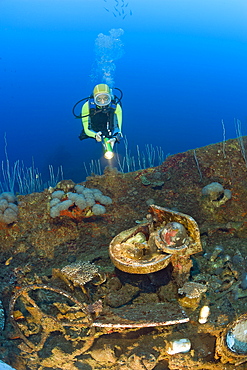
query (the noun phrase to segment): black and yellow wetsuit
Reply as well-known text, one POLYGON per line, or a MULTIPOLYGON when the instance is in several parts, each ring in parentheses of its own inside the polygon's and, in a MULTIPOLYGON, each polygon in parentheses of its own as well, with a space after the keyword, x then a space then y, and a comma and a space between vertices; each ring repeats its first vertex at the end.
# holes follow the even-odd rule
POLYGON ((104 107, 100 107, 95 104, 93 97, 90 97, 89 99, 82 107, 81 113, 83 130, 79 138, 82 140, 88 138, 88 137, 95 138, 97 132, 101 131, 103 136, 111 138, 119 133, 121 134, 122 120, 122 110, 121 105, 113 100, 111 102, 108 106, 104 107))

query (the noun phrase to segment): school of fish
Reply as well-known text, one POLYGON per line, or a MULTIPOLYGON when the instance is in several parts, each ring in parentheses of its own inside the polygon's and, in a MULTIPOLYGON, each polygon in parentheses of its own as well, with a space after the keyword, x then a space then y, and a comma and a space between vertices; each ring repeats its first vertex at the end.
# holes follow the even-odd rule
POLYGON ((106 12, 113 14, 113 16, 117 18, 118 17, 122 18, 123 20, 128 16, 132 16, 132 11, 129 6, 129 2, 125 2, 125 0, 114 0, 114 4, 112 5, 109 0, 103 0, 105 4, 104 8, 106 12))

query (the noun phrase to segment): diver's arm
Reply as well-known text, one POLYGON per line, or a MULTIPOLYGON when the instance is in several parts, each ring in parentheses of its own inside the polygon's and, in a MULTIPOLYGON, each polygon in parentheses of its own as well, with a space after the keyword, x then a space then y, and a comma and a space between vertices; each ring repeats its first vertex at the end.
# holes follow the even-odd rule
POLYGON ((121 133, 122 123, 122 109, 120 105, 121 104, 117 104, 117 105, 114 116, 114 128, 113 135, 119 133, 121 133))
POLYGON ((96 132, 90 129, 89 130, 90 118, 89 103, 88 101, 83 105, 81 113, 82 119, 82 123, 84 130, 85 134, 89 137, 94 138, 96 137, 96 132))

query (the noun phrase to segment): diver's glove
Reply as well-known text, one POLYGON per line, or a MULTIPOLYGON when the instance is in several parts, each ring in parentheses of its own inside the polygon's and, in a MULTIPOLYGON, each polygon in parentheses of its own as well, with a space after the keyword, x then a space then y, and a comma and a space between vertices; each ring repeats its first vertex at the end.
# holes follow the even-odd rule
POLYGON ((80 141, 81 140, 83 140, 89 137, 85 134, 84 130, 83 129, 79 136, 80 141))
POLYGON ((100 130, 98 133, 97 131, 95 138, 97 142, 101 142, 102 140, 102 135, 101 137, 102 133, 100 130))
POLYGON ((114 139, 115 137, 116 142, 120 142, 120 141, 123 136, 121 132, 117 132, 119 133, 114 134, 114 139))

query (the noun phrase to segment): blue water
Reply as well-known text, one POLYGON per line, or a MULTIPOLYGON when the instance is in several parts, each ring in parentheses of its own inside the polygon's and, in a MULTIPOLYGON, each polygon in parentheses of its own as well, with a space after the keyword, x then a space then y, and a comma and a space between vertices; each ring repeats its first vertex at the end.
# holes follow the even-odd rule
MULTIPOLYGON (((247 62, 247 0, 59 0, 0 0, 0 35, 1 40, 0 59, 0 159, 5 161, 4 138, 6 133, 8 158, 11 164, 18 160, 23 160, 26 166, 30 166, 33 158, 36 166, 46 177, 49 163, 56 168, 62 164, 65 178, 72 178, 76 183, 85 179, 84 163, 102 157, 101 145, 89 139, 82 142, 78 139, 81 129, 80 120, 74 118, 71 111, 74 104, 91 93, 95 83, 100 83, 100 71, 91 71, 99 56, 95 51, 95 41, 100 33, 107 36, 112 29, 123 29, 124 33, 120 38, 124 55, 114 61, 115 69, 111 75, 115 86, 123 90, 123 134, 127 136, 129 146, 133 152, 136 145, 151 144, 162 148, 165 154, 181 152, 213 143, 236 136, 234 118, 241 119, 243 134, 246 134, 247 62), (223 118, 225 134, 222 125, 223 118)), ((122 142, 118 147, 125 150, 122 142)))

